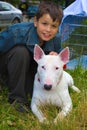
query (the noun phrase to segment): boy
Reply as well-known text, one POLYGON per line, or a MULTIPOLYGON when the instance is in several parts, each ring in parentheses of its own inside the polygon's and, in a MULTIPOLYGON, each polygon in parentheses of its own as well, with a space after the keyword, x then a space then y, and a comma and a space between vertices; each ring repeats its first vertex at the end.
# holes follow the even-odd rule
POLYGON ((34 76, 36 72, 37 65, 33 59, 33 51, 35 44, 39 44, 40 47, 44 50, 46 54, 49 54, 54 55, 60 52, 61 48, 61 43, 60 36, 56 36, 57 31, 58 33, 58 28, 61 22, 63 16, 63 12, 61 8, 54 3, 50 2, 44 2, 44 1, 40 3, 39 8, 35 17, 34 22, 35 23, 22 23, 11 26, 6 30, 0 33, 0 54, 1 52, 0 59, 0 73, 2 78, 4 74, 5 76, 6 74, 6 82, 8 86, 9 90, 9 98, 8 100, 10 104, 14 104, 15 109, 21 112, 28 112, 28 109, 26 109, 28 97, 26 96, 30 93, 32 95, 33 84, 34 76))

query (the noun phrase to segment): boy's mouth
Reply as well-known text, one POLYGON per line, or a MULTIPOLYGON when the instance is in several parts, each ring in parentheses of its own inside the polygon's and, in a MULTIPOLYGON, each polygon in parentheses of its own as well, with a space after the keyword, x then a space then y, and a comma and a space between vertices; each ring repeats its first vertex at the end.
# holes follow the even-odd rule
POLYGON ((43 37, 47 39, 48 39, 52 36, 49 34, 43 33, 43 37))

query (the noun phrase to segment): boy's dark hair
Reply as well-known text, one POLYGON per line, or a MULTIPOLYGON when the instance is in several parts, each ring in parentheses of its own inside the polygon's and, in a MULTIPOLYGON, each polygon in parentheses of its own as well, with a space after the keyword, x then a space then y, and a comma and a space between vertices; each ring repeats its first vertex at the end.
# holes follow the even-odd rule
POLYGON ((39 20, 40 18, 41 17, 45 14, 49 14, 53 20, 53 21, 57 21, 56 20, 60 22, 60 24, 63 16, 63 11, 61 7, 57 4, 53 2, 49 1, 42 1, 39 5, 38 11, 37 11, 36 15, 36 19, 39 20))

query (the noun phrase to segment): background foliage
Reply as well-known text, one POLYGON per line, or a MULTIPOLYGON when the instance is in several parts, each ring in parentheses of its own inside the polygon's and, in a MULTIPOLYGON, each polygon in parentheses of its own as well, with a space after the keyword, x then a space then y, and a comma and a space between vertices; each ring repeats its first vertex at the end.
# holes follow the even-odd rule
MULTIPOLYGON (((61 5, 66 7, 71 4, 71 3, 75 1, 76 0, 48 0, 50 1, 51 1, 61 4, 61 5)), ((19 5, 21 1, 22 0, 3 0, 1 1, 6 1, 14 5, 19 5)), ((36 1, 43 1, 41 0, 32 0, 32 3, 34 3, 36 1)), ((28 4, 31 0, 26 0, 26 1, 28 4)), ((46 0, 46 1, 47 1, 47 0, 46 0)))

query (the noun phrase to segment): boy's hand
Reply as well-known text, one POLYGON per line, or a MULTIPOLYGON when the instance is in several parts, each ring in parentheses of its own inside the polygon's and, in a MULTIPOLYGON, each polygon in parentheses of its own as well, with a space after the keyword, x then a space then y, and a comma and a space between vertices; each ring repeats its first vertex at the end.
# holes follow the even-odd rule
POLYGON ((51 55, 58 55, 58 53, 53 51, 52 51, 48 54, 51 55))

